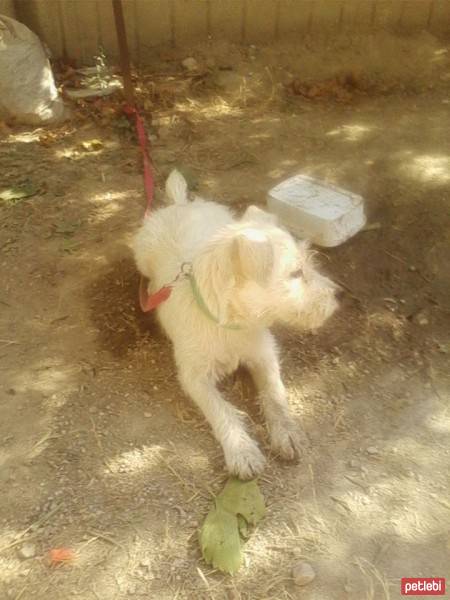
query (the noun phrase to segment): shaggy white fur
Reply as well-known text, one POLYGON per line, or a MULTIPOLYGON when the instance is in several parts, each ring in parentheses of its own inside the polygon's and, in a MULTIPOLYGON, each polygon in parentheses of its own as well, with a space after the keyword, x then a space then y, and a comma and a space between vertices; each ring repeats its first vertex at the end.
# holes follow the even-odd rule
POLYGON ((255 380, 268 427, 272 450, 286 459, 293 459, 301 449, 299 430, 289 412, 285 389, 281 379, 276 343, 268 328, 277 320, 307 331, 321 326, 337 307, 335 284, 316 270, 308 244, 304 242, 296 243, 290 234, 277 226, 275 217, 253 206, 249 207, 241 219, 237 221, 226 207, 199 198, 189 201, 186 182, 179 172, 173 170, 166 183, 166 196, 171 205, 151 213, 134 239, 133 247, 138 270, 149 279, 149 293, 153 293, 174 279, 179 274, 182 263, 189 263, 195 284, 189 277, 179 280, 168 300, 157 309, 158 319, 173 344, 179 379, 184 390, 195 402, 207 419, 223 449, 228 470, 242 479, 252 478, 262 471, 266 460, 254 440, 248 435, 244 422, 244 415, 224 399, 216 386, 221 377, 232 372, 241 364, 247 367, 255 380))

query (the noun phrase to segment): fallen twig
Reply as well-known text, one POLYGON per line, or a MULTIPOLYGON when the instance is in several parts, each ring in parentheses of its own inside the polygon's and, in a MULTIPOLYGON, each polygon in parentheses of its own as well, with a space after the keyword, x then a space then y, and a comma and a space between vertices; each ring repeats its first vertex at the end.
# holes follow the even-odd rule
MULTIPOLYGON (((403 259, 402 258, 395 255, 384 249, 385 254, 386 254, 392 258, 405 265, 409 267, 408 262, 403 259)), ((415 269, 413 270, 411 269, 412 272, 416 272, 422 279, 428 283, 432 283, 432 280, 424 275, 423 274, 419 269, 415 269)))
POLYGON ((353 292, 353 291, 348 285, 339 280, 335 280, 337 284, 348 292, 350 296, 361 304, 364 302, 353 292))
POLYGON ((360 487, 365 491, 367 491, 369 490, 369 486, 352 477, 348 475, 344 475, 344 477, 355 485, 359 486, 360 487))
POLYGON ((99 539, 102 539, 107 542, 121 549, 126 551, 126 550, 123 545, 117 542, 112 538, 106 535, 101 533, 94 530, 88 530, 88 533, 94 536, 99 539))
POLYGON ((343 500, 334 496, 330 496, 331 499, 335 502, 340 505, 349 513, 351 513, 352 512, 350 508, 347 503, 343 500))
POLYGON ((8 340, 0 339, 0 343, 2 343, 4 345, 18 345, 19 343, 19 342, 12 340, 8 340))
MULTIPOLYGON (((7 545, 0 548, 0 554, 9 549, 23 542, 23 538, 30 530, 34 528, 38 528, 47 521, 60 509, 62 505, 60 504, 53 509, 48 513, 39 519, 34 523, 20 533, 15 541, 7 545)), ((33 536, 28 536, 28 540, 29 539, 38 534, 34 534, 33 536)))

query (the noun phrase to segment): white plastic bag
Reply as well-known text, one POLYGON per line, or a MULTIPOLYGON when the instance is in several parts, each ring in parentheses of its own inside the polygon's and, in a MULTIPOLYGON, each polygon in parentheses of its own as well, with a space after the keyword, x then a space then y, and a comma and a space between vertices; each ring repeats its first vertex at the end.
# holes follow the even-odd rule
POLYGON ((12 18, 0 15, 0 114, 16 118, 20 122, 37 125, 47 123, 53 123, 63 120, 67 115, 65 108, 56 88, 50 64, 41 42, 38 37, 25 26, 12 18))

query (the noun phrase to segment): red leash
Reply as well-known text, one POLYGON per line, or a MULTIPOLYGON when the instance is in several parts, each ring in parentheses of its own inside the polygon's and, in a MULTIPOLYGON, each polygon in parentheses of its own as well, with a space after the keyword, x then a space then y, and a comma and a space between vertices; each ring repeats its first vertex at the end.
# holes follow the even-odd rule
MULTIPOLYGON (((127 104, 123 110, 130 120, 134 115, 137 138, 141 151, 143 162, 143 168, 144 186, 147 200, 144 218, 148 217, 152 207, 154 192, 154 183, 152 167, 149 151, 150 146, 146 132, 143 119, 136 108, 127 104)), ((140 307, 143 312, 148 312, 156 308, 163 302, 168 299, 171 293, 173 283, 162 287, 156 293, 148 295, 148 281, 145 277, 141 275, 139 286, 139 301, 140 307)))
POLYGON ((150 156, 149 155, 149 145, 148 138, 146 133, 143 119, 136 108, 128 104, 125 105, 123 110, 130 120, 134 116, 137 137, 143 160, 143 169, 144 185, 147 201, 145 216, 146 218, 150 212, 154 193, 154 182, 150 156))
MULTIPOLYGON (((145 129, 144 122, 135 105, 133 85, 132 81, 128 47, 122 4, 121 0, 112 0, 113 9, 118 41, 125 96, 127 103, 124 107, 124 112, 130 120, 134 117, 136 132, 138 141, 141 151, 143 163, 143 168, 144 186, 147 200, 144 218, 149 216, 153 200, 154 190, 154 181, 151 161, 150 156, 150 146, 145 129)), ((141 275, 139 290, 139 299, 141 310, 147 312, 157 307, 170 296, 173 283, 165 286, 152 295, 148 295, 148 281, 141 275)))

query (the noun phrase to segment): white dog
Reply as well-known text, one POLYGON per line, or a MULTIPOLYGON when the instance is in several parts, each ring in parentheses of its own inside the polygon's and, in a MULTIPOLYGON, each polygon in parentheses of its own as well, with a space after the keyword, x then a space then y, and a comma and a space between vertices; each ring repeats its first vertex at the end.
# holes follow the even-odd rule
POLYGON ((133 245, 137 266, 140 272, 149 279, 148 293, 153 293, 179 277, 170 297, 156 309, 159 320, 173 344, 179 379, 184 390, 196 403, 210 424, 217 439, 221 444, 229 471, 243 479, 253 478, 263 470, 266 460, 244 426, 244 415, 223 398, 216 385, 223 376, 231 373, 241 364, 248 368, 256 384, 267 424, 272 450, 286 459, 293 459, 301 448, 299 430, 290 414, 284 386, 281 380, 275 340, 268 329, 276 320, 306 330, 318 329, 337 307, 337 286, 315 270, 307 243, 297 242, 284 230, 277 226, 275 217, 253 206, 249 207, 241 219, 236 222, 228 208, 199 198, 189 201, 186 181, 179 172, 173 170, 166 183, 166 196, 171 205, 151 213, 136 236, 133 245))

